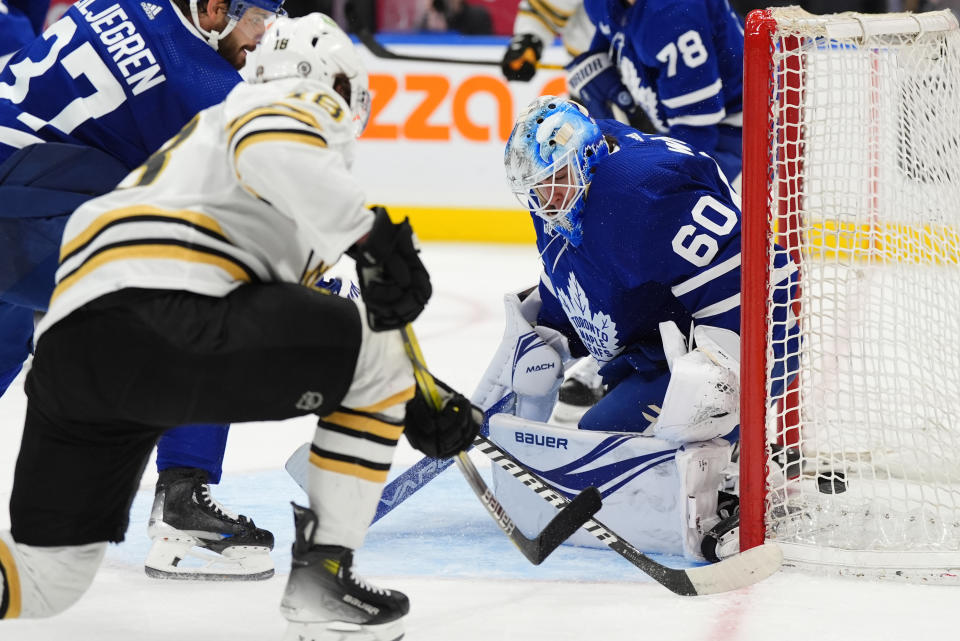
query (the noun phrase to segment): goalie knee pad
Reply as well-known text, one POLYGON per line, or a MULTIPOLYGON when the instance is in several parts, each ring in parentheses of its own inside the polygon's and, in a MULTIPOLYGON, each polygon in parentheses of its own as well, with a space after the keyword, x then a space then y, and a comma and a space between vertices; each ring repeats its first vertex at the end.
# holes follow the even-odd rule
POLYGON ((29 546, 16 543, 8 531, 0 532, 0 566, 2 570, 3 591, 0 595, 0 618, 46 618, 61 613, 71 606, 87 591, 99 567, 107 547, 106 542, 72 546, 44 547, 29 546))

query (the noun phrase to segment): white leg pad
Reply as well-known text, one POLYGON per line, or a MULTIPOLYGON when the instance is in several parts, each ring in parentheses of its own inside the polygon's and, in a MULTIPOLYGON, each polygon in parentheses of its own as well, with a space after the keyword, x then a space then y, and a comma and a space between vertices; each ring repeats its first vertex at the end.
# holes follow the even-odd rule
POLYGON ((0 536, 0 558, 11 589, 10 603, 17 606, 18 612, 12 606, 7 613, 7 618, 46 618, 61 613, 77 602, 90 586, 104 556, 107 546, 106 542, 75 546, 39 547, 24 545, 15 542, 8 531, 1 531, 0 536), (13 564, 12 568, 7 567, 8 563, 13 564))
POLYGON ((718 493, 724 479, 724 472, 730 458, 731 445, 723 439, 716 439, 711 441, 685 444, 676 454, 676 463, 679 473, 681 489, 684 497, 683 512, 683 525, 685 529, 684 554, 689 558, 703 559, 700 549, 703 535, 721 520, 717 514, 718 500, 718 493))

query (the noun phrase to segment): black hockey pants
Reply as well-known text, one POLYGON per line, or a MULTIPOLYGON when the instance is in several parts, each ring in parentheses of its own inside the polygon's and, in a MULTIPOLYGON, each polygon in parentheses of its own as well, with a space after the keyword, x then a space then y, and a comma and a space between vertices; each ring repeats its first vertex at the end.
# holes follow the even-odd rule
POLYGON ((12 535, 20 543, 46 546, 75 545, 101 541, 121 541, 128 524, 130 505, 155 442, 166 428, 193 423, 229 423, 285 419, 313 412, 322 416, 337 408, 352 382, 361 340, 361 320, 354 302, 293 284, 271 283, 241 286, 223 299, 179 291, 126 289, 103 297, 68 315, 41 336, 26 384, 28 409, 10 504, 12 535))

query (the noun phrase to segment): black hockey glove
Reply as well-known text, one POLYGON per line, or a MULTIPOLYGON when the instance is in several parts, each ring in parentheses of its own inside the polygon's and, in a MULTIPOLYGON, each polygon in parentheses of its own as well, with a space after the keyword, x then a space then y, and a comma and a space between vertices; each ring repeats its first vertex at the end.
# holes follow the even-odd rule
POLYGON ((363 300, 366 306, 368 323, 373 332, 399 329, 411 322, 421 313, 432 292, 429 274, 420 259, 414 243, 412 230, 407 219, 395 225, 390 219, 385 208, 378 206, 371 208, 375 215, 374 225, 366 238, 349 249, 347 254, 356 261, 357 273, 363 300))
POLYGON ((537 69, 536 64, 542 55, 543 43, 538 37, 532 34, 515 34, 511 40, 504 55, 501 65, 504 76, 507 80, 529 81, 535 74, 537 69))
POLYGON ((472 406, 469 400, 461 394, 455 392, 440 381, 436 381, 443 393, 444 403, 440 413, 436 411, 424 397, 418 387, 415 397, 406 403, 405 432, 408 442, 415 448, 430 457, 437 458, 448 458, 455 455, 469 446, 479 432, 483 418, 481 411, 472 406))

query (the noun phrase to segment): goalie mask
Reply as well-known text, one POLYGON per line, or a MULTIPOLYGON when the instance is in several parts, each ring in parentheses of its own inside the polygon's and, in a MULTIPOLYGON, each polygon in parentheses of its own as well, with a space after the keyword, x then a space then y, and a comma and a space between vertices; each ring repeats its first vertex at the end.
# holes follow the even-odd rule
POLYGON ((546 221, 546 232, 560 234, 576 247, 582 241, 582 214, 585 196, 597 164, 609 153, 608 147, 596 122, 575 102, 555 96, 541 96, 520 113, 506 146, 504 159, 507 181, 512 191, 529 210, 546 221))
POLYGON ((247 69, 251 82, 262 82, 285 78, 307 78, 317 80, 331 88, 343 98, 349 107, 353 120, 355 138, 361 134, 366 125, 370 110, 370 98, 367 72, 352 41, 333 20, 324 14, 314 13, 296 19, 280 18, 265 36, 247 69))

